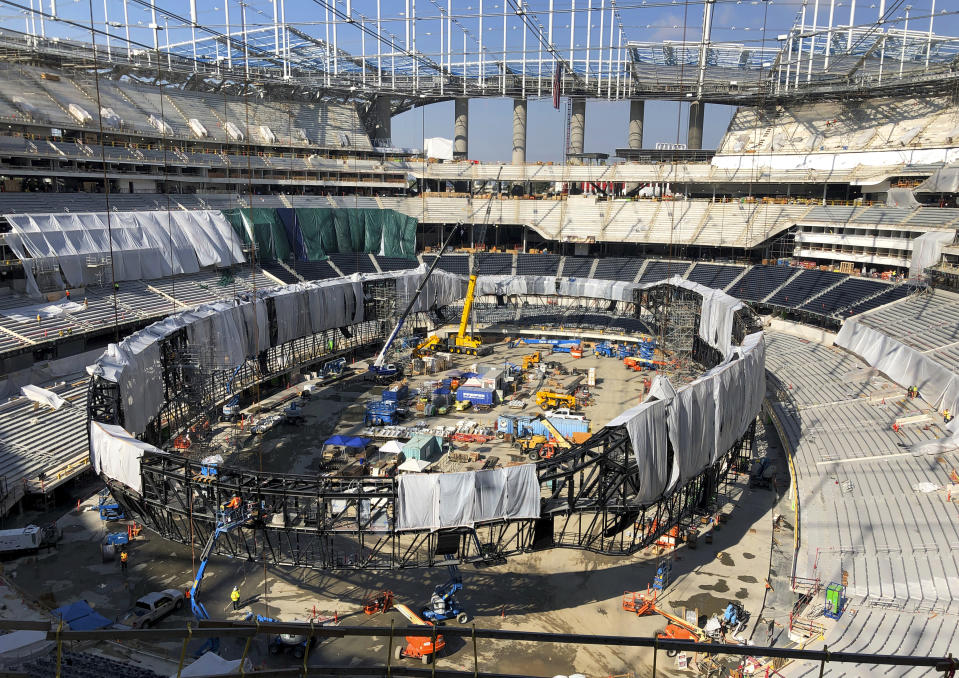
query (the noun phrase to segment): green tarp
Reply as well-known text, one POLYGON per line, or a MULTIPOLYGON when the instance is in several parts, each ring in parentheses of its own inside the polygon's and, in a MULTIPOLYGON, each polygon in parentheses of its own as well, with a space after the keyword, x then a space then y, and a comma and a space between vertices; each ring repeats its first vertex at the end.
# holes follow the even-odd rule
MULTIPOLYGON (((312 208, 295 208, 295 231, 299 231, 308 261, 324 260, 330 253, 370 253, 393 257, 414 259, 417 220, 393 210, 336 208, 332 209, 312 208)), ((246 244, 255 241, 259 258, 263 260, 288 259, 291 248, 284 226, 275 209, 249 208, 225 210, 223 214, 246 244)))
POLYGON ((265 261, 281 259, 286 260, 290 253, 290 247, 284 227, 275 209, 267 208, 243 208, 223 211, 223 215, 231 224, 246 245, 253 241, 256 245, 257 258, 265 261))

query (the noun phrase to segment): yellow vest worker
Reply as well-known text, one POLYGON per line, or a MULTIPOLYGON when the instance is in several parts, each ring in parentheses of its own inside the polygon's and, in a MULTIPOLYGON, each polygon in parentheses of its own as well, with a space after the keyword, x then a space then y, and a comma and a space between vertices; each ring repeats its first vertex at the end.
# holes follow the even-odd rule
POLYGON ((233 604, 233 610, 239 610, 239 604, 240 594, 237 587, 234 586, 230 595, 231 600, 233 604))

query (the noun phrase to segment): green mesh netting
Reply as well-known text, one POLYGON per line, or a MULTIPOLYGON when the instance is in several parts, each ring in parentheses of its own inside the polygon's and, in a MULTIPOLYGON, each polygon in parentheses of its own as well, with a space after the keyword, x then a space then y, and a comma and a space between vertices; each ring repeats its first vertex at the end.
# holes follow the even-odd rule
POLYGON ((266 261, 279 259, 284 260, 288 258, 290 253, 290 246, 283 225, 274 208, 240 208, 240 209, 223 210, 223 214, 246 245, 251 243, 251 234, 255 245, 258 259, 266 261))
MULTIPOLYGON (((332 253, 373 253, 392 257, 415 258, 416 219, 392 210, 333 208, 295 208, 297 225, 302 237, 308 261, 320 261, 332 253)), ((245 244, 250 244, 251 238, 255 241, 259 258, 263 260, 287 259, 291 249, 284 226, 275 209, 265 208, 223 210, 224 216, 245 244)))
POLYGON ((328 209, 302 208, 295 211, 309 260, 320 260, 332 253, 371 253, 394 257, 414 258, 417 220, 392 210, 366 209, 328 209))

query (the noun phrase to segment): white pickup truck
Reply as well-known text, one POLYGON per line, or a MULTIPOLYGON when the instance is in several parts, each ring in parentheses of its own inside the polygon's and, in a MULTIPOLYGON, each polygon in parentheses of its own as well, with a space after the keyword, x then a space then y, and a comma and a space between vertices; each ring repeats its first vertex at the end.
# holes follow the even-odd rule
POLYGON ((174 589, 169 589, 158 592, 154 592, 146 595, 137 600, 133 608, 121 618, 120 623, 135 629, 150 627, 168 615, 182 608, 184 601, 184 592, 174 589))

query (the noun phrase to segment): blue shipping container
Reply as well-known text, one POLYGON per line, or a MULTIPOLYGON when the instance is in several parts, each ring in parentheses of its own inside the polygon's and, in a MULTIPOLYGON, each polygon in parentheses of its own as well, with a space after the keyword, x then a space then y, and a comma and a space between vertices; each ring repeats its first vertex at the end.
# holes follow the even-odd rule
MULTIPOLYGON (((549 421, 565 438, 570 439, 573 433, 581 433, 589 431, 589 420, 569 419, 558 417, 550 417, 549 421)), ((538 419, 532 422, 531 428, 534 435, 549 436, 548 432, 545 426, 541 420, 538 419)))
POLYGON ((461 386, 456 393, 456 397, 457 401, 470 401, 475 405, 492 405, 494 401, 494 394, 492 390, 472 387, 461 386))
POLYGON ((498 417, 497 422, 497 431, 507 434, 515 435, 516 427, 516 418, 513 416, 507 416, 503 415, 498 417))
POLYGON ((398 385, 393 385, 383 391, 382 398, 383 401, 403 401, 409 399, 409 390, 407 384, 400 384, 398 385))

